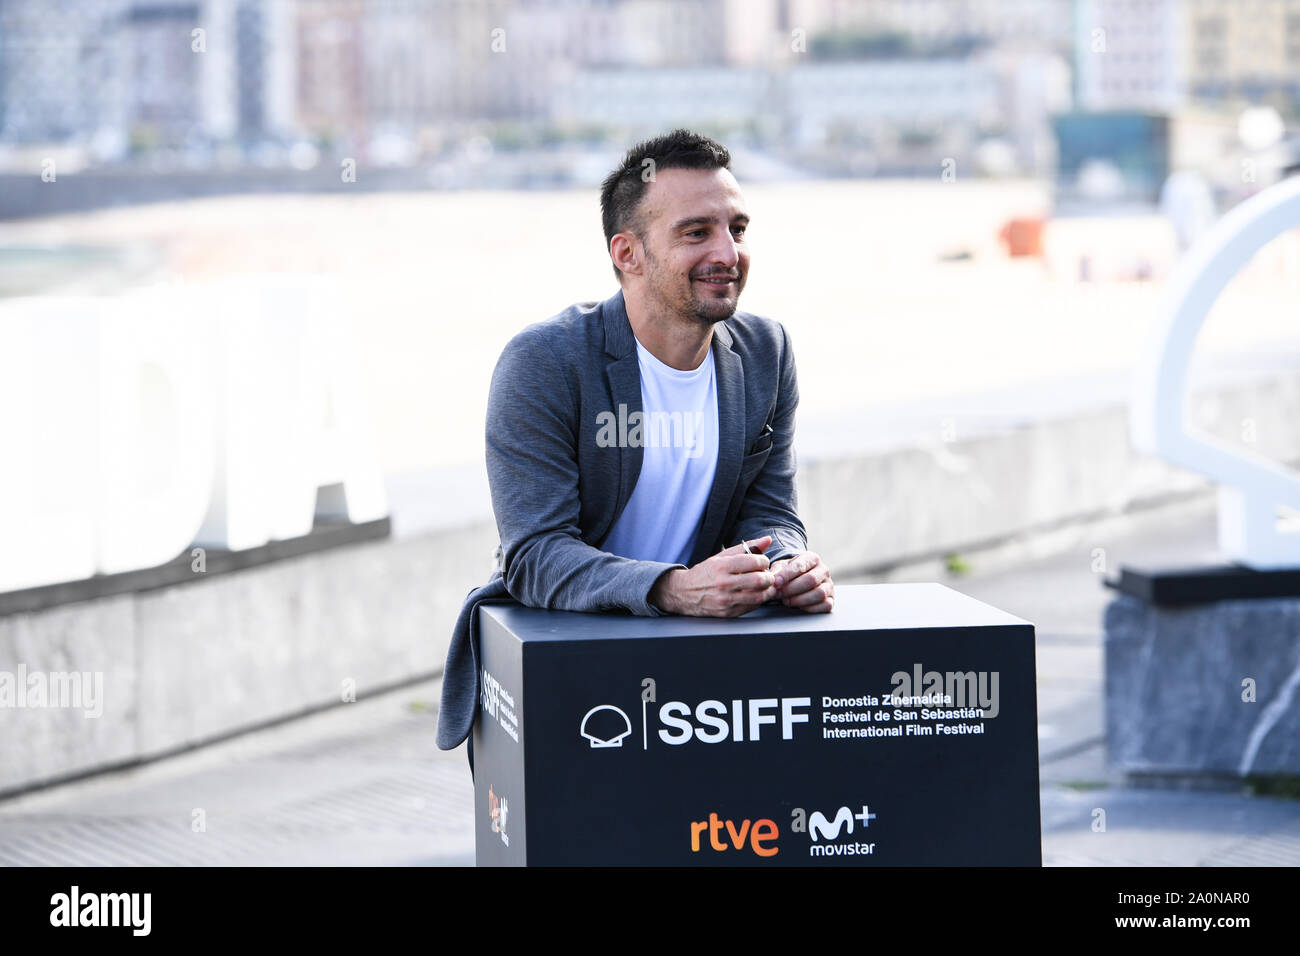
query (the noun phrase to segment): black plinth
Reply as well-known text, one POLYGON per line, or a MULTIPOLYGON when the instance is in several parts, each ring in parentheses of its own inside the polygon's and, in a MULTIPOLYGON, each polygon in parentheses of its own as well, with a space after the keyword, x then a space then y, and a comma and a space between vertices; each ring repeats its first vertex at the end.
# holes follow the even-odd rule
POLYGON ((899 584, 837 588, 837 609, 830 615, 808 615, 775 605, 734 620, 548 612, 509 604, 480 608, 483 707, 474 729, 477 859, 480 865, 1037 865, 1041 863, 1033 625, 937 584, 899 584))
POLYGON ((1147 568, 1122 566, 1118 578, 1105 581, 1108 587, 1141 599, 1149 604, 1161 606, 1183 606, 1230 600, 1287 597, 1300 597, 1300 568, 1262 571, 1236 564, 1216 564, 1176 568, 1147 568))

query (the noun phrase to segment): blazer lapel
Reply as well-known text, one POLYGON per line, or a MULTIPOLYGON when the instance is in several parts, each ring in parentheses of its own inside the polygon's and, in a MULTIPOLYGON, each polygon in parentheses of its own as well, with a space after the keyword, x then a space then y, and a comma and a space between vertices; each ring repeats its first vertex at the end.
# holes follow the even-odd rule
POLYGON ((691 561, 692 566, 716 552, 715 541, 722 532, 726 511, 735 491, 744 449, 746 406, 744 370, 740 357, 731 348, 732 336, 724 321, 714 325, 712 348, 714 357, 718 407, 718 427, 719 449, 715 476, 700 527, 691 561))
MULTIPOLYGON (((639 365, 635 337, 627 317, 622 290, 601 305, 605 332, 605 352, 612 360, 606 364, 605 374, 613 404, 612 411, 619 423, 619 435, 626 435, 626 420, 634 412, 643 412, 639 365)), ((608 509, 603 509, 603 527, 593 534, 593 541, 603 540, 630 499, 635 487, 643 461, 643 452, 640 444, 632 446, 620 441, 618 449, 618 483, 608 509)))

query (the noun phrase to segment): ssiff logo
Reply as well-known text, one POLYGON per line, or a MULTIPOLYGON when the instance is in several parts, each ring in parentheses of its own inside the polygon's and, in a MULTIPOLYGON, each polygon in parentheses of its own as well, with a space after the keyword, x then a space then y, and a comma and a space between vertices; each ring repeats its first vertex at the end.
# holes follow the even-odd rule
MULTIPOLYGON (((679 700, 665 702, 657 709, 658 725, 655 733, 651 733, 653 712, 648 706, 657 703, 656 680, 648 677, 641 681, 641 738, 643 750, 648 750, 653 738, 674 747, 696 742, 709 744, 770 741, 778 734, 782 741, 795 740, 795 728, 811 723, 808 712, 812 697, 705 699, 695 703, 679 700)), ((591 749, 622 748, 624 739, 633 733, 632 723, 626 711, 612 703, 591 707, 580 720, 579 734, 589 741, 591 749)))
POLYGON ((499 682, 484 668, 482 672, 481 689, 481 705, 483 710, 489 717, 496 718, 498 714, 501 686, 499 682))
POLYGON ((630 721, 626 713, 620 708, 614 705, 599 705, 590 709, 582 719, 579 730, 582 737, 588 740, 591 748, 595 749, 617 747, 622 747, 624 738, 631 734, 632 730, 630 721))
POLYGON ((506 831, 508 810, 508 801, 496 795, 491 784, 489 788, 488 801, 489 809, 488 814, 492 832, 500 834, 503 844, 508 847, 509 841, 506 831))

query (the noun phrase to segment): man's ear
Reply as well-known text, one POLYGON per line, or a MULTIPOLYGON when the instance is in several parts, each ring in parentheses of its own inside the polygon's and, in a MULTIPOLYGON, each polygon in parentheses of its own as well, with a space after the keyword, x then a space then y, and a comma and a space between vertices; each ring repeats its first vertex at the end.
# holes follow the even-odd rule
POLYGON ((637 275, 641 274, 641 267, 642 251, 639 242, 633 234, 626 232, 622 232, 612 236, 610 244, 610 253, 612 261, 625 274, 637 275))

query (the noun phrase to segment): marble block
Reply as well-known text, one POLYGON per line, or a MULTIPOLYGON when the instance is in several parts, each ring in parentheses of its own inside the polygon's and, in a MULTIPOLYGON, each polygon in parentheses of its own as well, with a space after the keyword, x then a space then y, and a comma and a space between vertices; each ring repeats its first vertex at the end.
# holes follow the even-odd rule
POLYGON ((1180 607, 1156 605, 1122 592, 1105 609, 1105 695, 1108 756, 1112 765, 1132 775, 1239 778, 1255 775, 1300 775, 1300 597, 1225 600, 1180 607))

